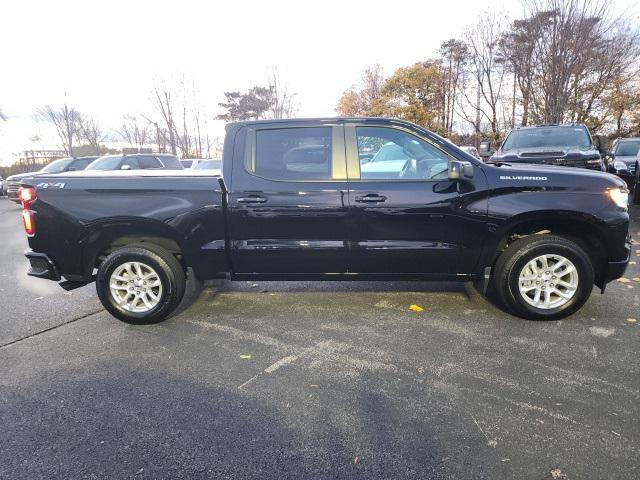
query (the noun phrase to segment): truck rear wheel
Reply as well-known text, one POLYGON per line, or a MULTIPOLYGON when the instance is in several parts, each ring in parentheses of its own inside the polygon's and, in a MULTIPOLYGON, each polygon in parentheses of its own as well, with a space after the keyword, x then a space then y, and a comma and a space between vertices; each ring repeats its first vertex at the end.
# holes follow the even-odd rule
POLYGON ((155 245, 147 247, 136 245, 119 248, 108 255, 99 267, 96 282, 97 293, 103 306, 115 317, 127 323, 138 324, 156 323, 165 319, 180 303, 185 291, 185 273, 179 261, 168 251, 155 245))
POLYGON ((566 238, 554 235, 532 235, 513 242, 501 255, 495 265, 492 279, 495 292, 506 308, 516 315, 527 319, 538 320, 550 320, 564 318, 574 313, 581 308, 588 299, 592 291, 594 279, 594 269, 588 256, 580 245, 566 238))

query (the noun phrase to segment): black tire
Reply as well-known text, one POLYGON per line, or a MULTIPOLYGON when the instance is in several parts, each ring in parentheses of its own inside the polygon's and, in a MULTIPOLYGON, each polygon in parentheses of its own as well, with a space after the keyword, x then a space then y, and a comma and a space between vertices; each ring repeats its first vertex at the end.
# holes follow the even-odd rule
POLYGON ((492 286, 500 302, 512 313, 523 318, 533 320, 554 320, 564 318, 578 311, 588 299, 593 288, 594 278, 594 268, 585 250, 577 243, 567 238, 555 235, 545 234, 541 235, 532 235, 515 241, 501 254, 493 269, 492 276, 492 286), (578 284, 574 295, 568 302, 556 308, 548 309, 543 309, 535 307, 526 302, 519 290, 519 274, 528 262, 541 255, 560 254, 561 255, 573 263, 578 273, 578 284))
POLYGON ((127 323, 136 324, 148 324, 162 322, 172 313, 179 304, 184 294, 186 281, 184 269, 174 255, 161 247, 154 245, 132 245, 119 248, 108 255, 99 267, 96 280, 96 288, 98 296, 105 309, 115 317, 127 323), (109 283, 111 276, 115 269, 127 262, 131 261, 144 263, 154 269, 158 275, 163 288, 160 300, 156 306, 150 310, 143 313, 139 312, 133 312, 126 310, 119 305, 111 294, 109 283))

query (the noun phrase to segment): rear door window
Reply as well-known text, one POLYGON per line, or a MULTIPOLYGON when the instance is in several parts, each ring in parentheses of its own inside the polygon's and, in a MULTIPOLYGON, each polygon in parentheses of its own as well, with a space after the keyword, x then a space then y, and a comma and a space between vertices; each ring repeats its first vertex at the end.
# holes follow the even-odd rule
POLYGON ((158 169, 163 167, 159 160, 154 156, 142 156, 138 157, 139 168, 144 169, 158 169))
POLYGON ((71 168, 78 171, 83 170, 87 167, 90 162, 91 161, 84 159, 80 159, 82 160, 76 160, 71 166, 71 168))
POLYGON ((183 165, 177 157, 172 155, 161 155, 154 158, 161 162, 162 166, 167 169, 184 169, 183 165))
POLYGON ((253 165, 248 165, 249 170, 258 175, 266 178, 278 180, 330 180, 332 176, 332 127, 298 127, 275 129, 257 130, 255 140, 255 156, 253 165))
POLYGON ((135 157, 126 157, 122 163, 121 168, 124 166, 129 166, 131 170, 138 169, 139 169, 139 163, 137 158, 135 157))

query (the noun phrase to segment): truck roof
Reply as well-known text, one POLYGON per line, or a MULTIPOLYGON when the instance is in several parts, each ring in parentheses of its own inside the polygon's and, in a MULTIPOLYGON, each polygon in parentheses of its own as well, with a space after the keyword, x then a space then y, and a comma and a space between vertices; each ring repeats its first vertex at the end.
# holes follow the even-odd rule
POLYGON ((522 126, 516 126, 511 130, 526 130, 539 128, 546 127, 582 127, 587 128, 585 124, 579 123, 544 123, 542 124, 522 126))
POLYGON ((330 124, 356 122, 359 123, 377 123, 400 124, 414 127, 418 126, 408 121, 395 118, 383 117, 311 117, 307 118, 272 119, 260 120, 252 120, 232 122, 227 125, 252 125, 277 124, 294 124, 317 123, 323 123, 330 124))

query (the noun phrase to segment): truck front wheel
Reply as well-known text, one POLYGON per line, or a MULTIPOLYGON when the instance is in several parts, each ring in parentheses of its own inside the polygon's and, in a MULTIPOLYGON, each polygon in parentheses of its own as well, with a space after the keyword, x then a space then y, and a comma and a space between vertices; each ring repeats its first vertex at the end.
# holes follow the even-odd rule
POLYGON ((515 314, 524 318, 535 320, 551 320, 567 317, 581 308, 588 299, 592 290, 594 279, 594 269, 589 257, 580 245, 564 237, 553 235, 532 235, 517 240, 508 246, 496 263, 493 273, 493 285, 496 293, 506 308, 515 314))
POLYGON ((180 303, 185 291, 185 274, 180 262, 169 252, 155 245, 147 248, 138 245, 119 248, 108 255, 99 267, 96 282, 97 293, 102 304, 109 313, 126 323, 139 324, 157 323, 165 319, 180 303))

